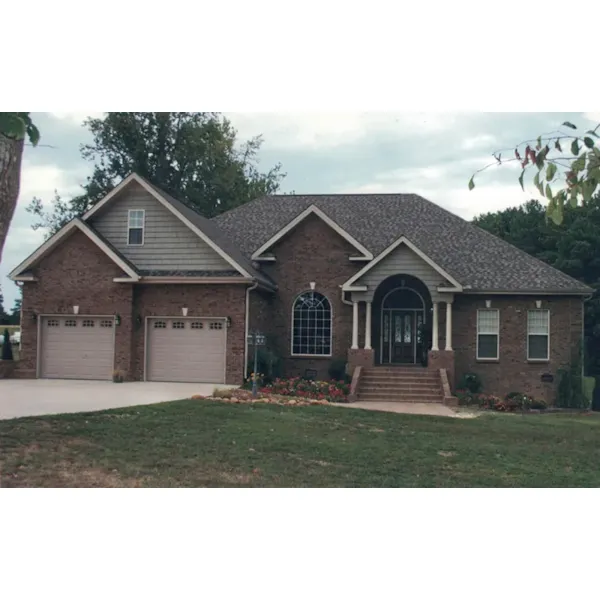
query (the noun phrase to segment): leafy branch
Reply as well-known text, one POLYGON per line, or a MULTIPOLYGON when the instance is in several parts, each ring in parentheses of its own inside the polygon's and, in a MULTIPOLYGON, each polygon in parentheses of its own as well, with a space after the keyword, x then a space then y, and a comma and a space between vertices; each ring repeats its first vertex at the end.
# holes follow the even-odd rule
POLYGON ((37 146, 40 138, 40 134, 38 129, 33 123, 29 112, 0 112, 0 133, 9 138, 17 140, 23 140, 27 136, 33 146, 37 146))
MULTIPOLYGON (((500 166, 513 162, 518 162, 522 170, 518 180, 523 190, 525 177, 536 166, 537 171, 533 177, 533 183, 541 195, 548 200, 547 214, 555 223, 560 224, 563 218, 564 207, 567 201, 574 207, 580 203, 585 204, 589 202, 600 184, 600 150, 595 139, 600 139, 599 131, 600 123, 592 130, 588 130, 582 136, 559 130, 541 135, 537 139, 522 141, 514 150, 510 149, 499 150, 493 153, 494 161, 475 172, 468 183, 469 190, 475 189, 475 176, 493 166, 500 166), (507 152, 514 152, 514 156, 504 159, 502 155, 507 152), (552 186, 557 188, 557 184, 561 189, 553 191, 552 186)), ((568 121, 561 126, 572 131, 578 130, 576 126, 568 121)))

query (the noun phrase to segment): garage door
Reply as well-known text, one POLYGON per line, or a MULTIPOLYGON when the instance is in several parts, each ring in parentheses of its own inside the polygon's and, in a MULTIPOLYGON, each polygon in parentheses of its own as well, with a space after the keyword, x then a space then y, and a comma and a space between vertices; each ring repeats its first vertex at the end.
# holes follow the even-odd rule
POLYGON ((225 383, 226 328, 224 319, 185 319, 175 318, 156 318, 148 319, 147 330, 147 381, 225 383))
POLYGON ((41 317, 41 355, 40 376, 46 378, 87 379, 107 380, 112 378, 114 359, 114 319, 110 317, 41 317))

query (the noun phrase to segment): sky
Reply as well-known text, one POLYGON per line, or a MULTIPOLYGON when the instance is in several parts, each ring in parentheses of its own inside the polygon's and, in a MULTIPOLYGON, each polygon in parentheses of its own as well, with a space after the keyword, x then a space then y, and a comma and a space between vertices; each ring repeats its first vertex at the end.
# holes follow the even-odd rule
MULTIPOLYGON (((491 168, 477 177, 475 190, 469 191, 467 185, 472 173, 491 162, 493 151, 513 148, 519 142, 553 131, 567 119, 586 129, 600 122, 600 113, 410 113, 374 112, 316 113, 225 113, 237 129, 241 141, 260 134, 264 140, 259 157, 264 170, 280 162, 286 175, 280 191, 302 194, 322 193, 416 193, 466 219, 470 219, 479 214, 519 205, 532 198, 541 199, 531 183, 523 193, 517 181, 519 170, 514 164, 491 168)), ((87 116, 102 116, 93 112, 32 113, 41 134, 40 147, 26 147, 23 159, 19 200, 6 243, 0 268, 0 281, 6 310, 11 309, 18 294, 17 286, 7 278, 7 274, 43 242, 44 231, 32 231, 33 218, 24 209, 36 196, 49 205, 56 192, 65 198, 76 195, 93 166, 80 156, 80 144, 90 141, 90 135, 82 123, 87 116)))

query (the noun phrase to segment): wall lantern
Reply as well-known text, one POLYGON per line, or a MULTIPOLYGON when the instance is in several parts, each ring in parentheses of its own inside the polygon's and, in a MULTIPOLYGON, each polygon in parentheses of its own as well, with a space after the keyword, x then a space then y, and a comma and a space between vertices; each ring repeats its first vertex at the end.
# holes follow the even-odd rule
POLYGON ((142 325, 143 321, 143 320, 142 316, 138 314, 136 317, 136 324, 138 327, 142 325))
POLYGON ((541 309, 542 307, 542 301, 540 300, 536 300, 536 305, 537 309, 541 309))
POLYGON ((310 282, 310 287, 311 291, 314 291, 316 286, 316 282, 310 282))
POLYGON ((73 305, 73 313, 74 315, 78 315, 79 313, 79 306, 77 305, 73 305))
POLYGON ((115 317, 115 324, 116 326, 120 326, 121 324, 121 316, 118 314, 116 314, 115 317))
POLYGON ((229 315, 226 319, 226 322, 227 328, 230 328, 232 323, 232 320, 230 316, 229 315))
POLYGON ((38 317, 37 313, 33 312, 32 315, 32 319, 33 323, 37 323, 37 317, 38 317))
POLYGON ((491 308, 491 300, 486 300, 486 308, 491 308))
POLYGON ((188 307, 184 306, 183 308, 182 306, 182 315, 183 317, 187 317, 188 313, 188 307))

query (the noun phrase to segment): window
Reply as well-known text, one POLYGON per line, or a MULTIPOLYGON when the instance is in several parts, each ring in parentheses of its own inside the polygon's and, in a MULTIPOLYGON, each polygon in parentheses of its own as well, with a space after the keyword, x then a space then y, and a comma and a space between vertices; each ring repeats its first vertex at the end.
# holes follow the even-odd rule
POLYGON ((527 359, 545 361, 549 360, 549 326, 550 314, 548 310, 529 310, 528 315, 527 344, 527 359))
POLYGON ((87 320, 83 320, 82 326, 85 327, 94 327, 95 325, 95 321, 93 320, 89 320, 85 319, 87 320))
POLYGON ((191 329, 203 329, 203 323, 200 321, 193 321, 191 324, 191 329))
POLYGON ((223 323, 221 322, 211 322, 209 327, 210 327, 211 330, 222 330, 223 328, 223 323))
POLYGON ((134 246, 137 245, 143 245, 144 241, 144 232, 145 210, 128 210, 128 245, 134 246))
POLYGON ((155 321, 153 325, 153 328, 158 329, 165 329, 166 327, 166 322, 164 321, 155 321))
POLYGON ((111 320, 101 320, 100 323, 100 327, 105 328, 112 328, 113 325, 113 321, 111 320))
POLYGON ((331 319, 331 306, 329 300, 322 294, 312 291, 301 294, 294 303, 293 308, 292 337, 292 355, 330 356, 332 332, 331 319))
POLYGON ((65 327, 76 327, 77 325, 77 321, 75 320, 67 319, 65 322, 65 327))
POLYGON ((50 327, 58 327, 59 325, 59 321, 56 319, 49 319, 47 322, 47 326, 50 327))
POLYGON ((185 327, 185 322, 181 321, 176 321, 172 322, 172 328, 175 329, 184 329, 185 327))
POLYGON ((499 357, 499 310, 495 309, 488 309, 486 310, 478 310, 477 317, 477 359, 484 360, 497 360, 499 357))

